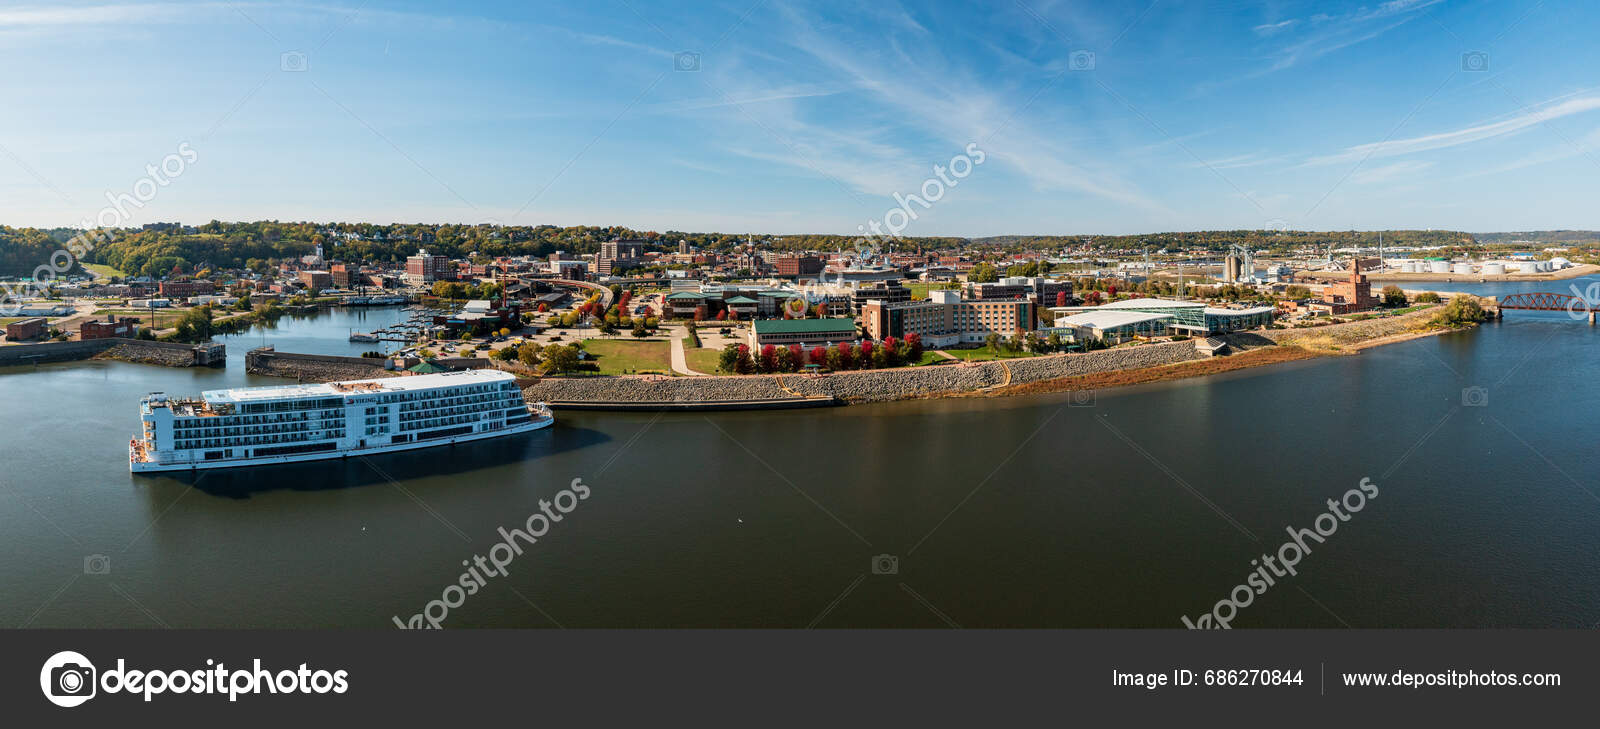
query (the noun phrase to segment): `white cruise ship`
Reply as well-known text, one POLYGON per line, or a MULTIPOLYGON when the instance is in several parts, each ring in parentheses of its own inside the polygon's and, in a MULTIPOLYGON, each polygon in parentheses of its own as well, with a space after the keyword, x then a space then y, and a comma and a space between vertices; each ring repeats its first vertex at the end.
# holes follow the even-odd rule
POLYGON ((526 403, 513 375, 495 370, 466 371, 355 381, 206 391, 200 399, 174 399, 155 392, 141 400, 142 432, 128 444, 131 472, 175 471, 275 464, 376 454, 505 436, 546 427, 555 421, 547 405, 526 403))

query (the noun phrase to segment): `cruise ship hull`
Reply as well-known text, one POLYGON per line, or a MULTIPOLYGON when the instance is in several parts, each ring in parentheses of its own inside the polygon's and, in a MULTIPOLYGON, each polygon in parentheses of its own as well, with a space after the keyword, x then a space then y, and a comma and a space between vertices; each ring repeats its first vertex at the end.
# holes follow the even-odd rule
POLYGON ((165 464, 156 462, 137 460, 130 445, 130 472, 137 473, 198 471, 225 468, 241 468, 325 460, 344 459, 436 447, 460 443, 500 438, 533 431, 548 427, 554 423, 554 418, 535 418, 528 423, 504 428, 499 430, 468 434, 419 442, 394 444, 352 449, 288 455, 165 464))

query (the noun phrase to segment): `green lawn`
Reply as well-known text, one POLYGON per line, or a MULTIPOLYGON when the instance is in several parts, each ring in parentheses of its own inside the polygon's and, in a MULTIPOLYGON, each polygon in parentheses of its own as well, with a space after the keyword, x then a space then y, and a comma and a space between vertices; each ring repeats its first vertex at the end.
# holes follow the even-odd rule
POLYGON ((931 350, 928 350, 923 353, 921 360, 908 366, 923 366, 948 361, 944 357, 931 350))
POLYGON ((126 278, 129 274, 105 264, 101 264, 81 263, 82 267, 93 273, 100 278, 109 278, 113 276, 126 278))
POLYGON ((975 349, 949 349, 943 350, 960 359, 971 361, 985 361, 999 359, 1021 358, 1038 356, 1028 352, 1009 352, 1002 349, 999 353, 991 352, 986 346, 975 349))
POLYGON ((652 372, 671 375, 670 358, 670 343, 666 341, 638 341, 589 339, 583 341, 583 348, 588 354, 590 359, 599 369, 600 374, 611 375, 652 372))
POLYGON ((920 300, 929 298, 928 292, 931 290, 957 290, 960 284, 952 283, 927 283, 918 282, 911 283, 907 286, 911 291, 913 300, 920 300))
POLYGON ((688 366, 692 370, 707 374, 718 374, 718 367, 721 350, 706 348, 686 348, 685 353, 688 366))

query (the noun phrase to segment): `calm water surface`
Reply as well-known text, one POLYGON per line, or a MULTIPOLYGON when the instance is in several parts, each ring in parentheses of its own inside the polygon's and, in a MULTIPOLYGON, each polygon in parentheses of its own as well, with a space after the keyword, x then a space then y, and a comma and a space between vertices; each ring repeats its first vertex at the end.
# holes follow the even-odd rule
MULTIPOLYGON (((487 587, 450 612, 445 626, 941 627, 946 626, 1177 627, 1221 599, 1253 569, 1250 561, 1326 511, 1326 503, 1370 476, 1381 494, 1236 619, 1235 627, 1591 627, 1600 621, 1600 462, 1593 426, 1600 390, 1591 365, 1600 353, 1600 332, 1560 315, 1518 313, 1477 330, 1378 348, 1363 354, 1097 393, 1092 405, 1061 396, 897 403, 799 412, 684 414, 563 414, 554 428, 507 440, 355 461, 277 467, 182 478, 129 476, 124 455, 142 394, 283 382, 244 375, 241 358, 262 332, 231 337, 226 370, 184 370, 98 362, 0 370, 0 390, 15 420, 0 444, 1 621, 27 626, 393 626, 457 581, 462 560, 483 553, 576 477, 594 493, 487 587), (871 574, 872 557, 897 556, 897 574, 871 574), (1463 388, 1484 387, 1486 405, 1463 406, 1463 388), (90 555, 108 557, 108 574, 85 574, 90 555)), ((343 341, 346 331, 383 326, 391 308, 286 323, 264 339, 287 351, 360 352, 343 341)), ((1550 282, 1530 289, 1565 291, 1568 282, 1550 282)))

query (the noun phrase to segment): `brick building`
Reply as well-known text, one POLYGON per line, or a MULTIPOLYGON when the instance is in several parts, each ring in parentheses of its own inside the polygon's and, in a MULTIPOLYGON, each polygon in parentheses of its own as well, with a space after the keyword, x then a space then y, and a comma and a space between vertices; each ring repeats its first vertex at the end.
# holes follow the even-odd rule
POLYGON ((821 258, 813 256, 786 255, 777 257, 774 262, 777 276, 784 277, 814 276, 821 273, 824 269, 824 263, 821 258))
POLYGON ((348 264, 336 263, 329 266, 329 273, 334 287, 341 288, 350 288, 353 283, 359 284, 359 280, 352 275, 358 276, 360 275, 352 270, 352 266, 348 264))
POLYGON ((314 292, 333 287, 333 278, 329 271, 308 270, 299 272, 299 279, 306 288, 314 292))
POLYGON ((1324 290, 1322 300, 1328 307, 1332 314, 1343 314, 1376 308, 1379 300, 1371 294, 1371 285, 1366 276, 1361 273, 1361 259, 1352 260, 1350 277, 1346 280, 1330 283, 1324 290))
POLYGON ((407 258, 405 277, 413 283, 431 283, 438 280, 455 280, 457 269, 447 256, 430 254, 424 249, 419 249, 417 253, 407 258))
POLYGON ((86 340, 112 338, 133 338, 137 335, 140 319, 126 317, 119 319, 114 315, 108 315, 107 321, 91 320, 83 322, 79 331, 79 339, 86 340))
POLYGON ((34 318, 24 319, 7 324, 5 328, 6 340, 14 342, 39 338, 44 334, 47 321, 45 318, 36 317, 34 318))

